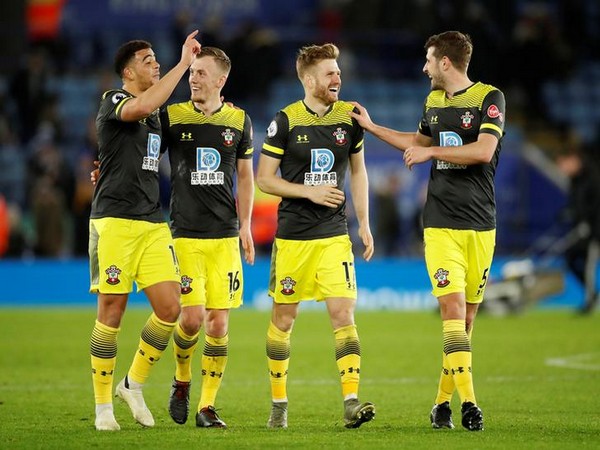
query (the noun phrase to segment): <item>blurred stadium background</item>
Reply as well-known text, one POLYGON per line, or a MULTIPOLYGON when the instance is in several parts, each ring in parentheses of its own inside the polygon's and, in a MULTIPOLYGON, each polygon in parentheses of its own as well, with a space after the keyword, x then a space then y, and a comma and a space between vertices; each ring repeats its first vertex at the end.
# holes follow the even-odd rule
MULTIPOLYGON (((0 305, 45 302, 94 304, 95 298, 87 293, 87 225, 92 189, 88 178, 96 152, 93 124, 99 97, 105 89, 121 85, 112 71, 112 57, 119 44, 134 37, 152 41, 164 74, 178 58, 182 41, 189 30, 199 27, 201 44, 220 46, 232 57, 233 69, 224 92, 227 100, 249 111, 254 123, 256 160, 270 119, 279 109, 302 95, 294 70, 295 51, 302 45, 330 41, 340 45, 343 76, 342 99, 361 101, 377 122, 401 130, 415 130, 430 83, 421 72, 424 60, 423 41, 431 34, 455 28, 471 34, 476 48, 470 70, 471 78, 497 85, 507 96, 507 129, 497 175, 498 240, 492 282, 507 281, 507 267, 519 279, 508 299, 503 297, 497 311, 518 310, 525 301, 545 300, 543 304, 576 307, 583 301, 582 287, 566 269, 562 255, 573 227, 564 211, 570 182, 555 162, 562 154, 574 152, 595 155, 600 144, 600 3, 581 0, 504 0, 435 0, 171 0, 11 0, 0 5, 0 221, 0 274, 6 282, 0 290, 0 305), (524 285, 533 280, 539 290, 524 293, 524 285)), ((376 237, 377 259, 368 265, 358 264, 363 308, 419 309, 434 307, 422 261, 419 216, 429 168, 426 164, 409 173, 402 165, 400 154, 368 135, 365 149, 372 189, 372 228, 376 237)), ((246 267, 246 303, 265 307, 272 199, 258 195, 255 221, 257 245, 262 257, 254 267, 246 267)), ((163 167, 163 204, 168 208, 168 167, 163 167)), ((186 100, 188 87, 183 79, 172 101, 186 100)))

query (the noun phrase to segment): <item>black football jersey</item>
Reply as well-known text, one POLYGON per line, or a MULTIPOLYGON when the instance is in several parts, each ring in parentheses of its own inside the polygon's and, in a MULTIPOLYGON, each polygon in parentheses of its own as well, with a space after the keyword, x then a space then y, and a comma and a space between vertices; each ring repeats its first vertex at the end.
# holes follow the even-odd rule
POLYGON ((419 132, 433 139, 432 146, 458 146, 476 142, 480 133, 489 133, 498 137, 498 145, 490 162, 485 164, 462 165, 449 163, 441 160, 432 160, 427 198, 423 214, 424 227, 460 229, 469 229, 481 231, 490 230, 496 227, 496 215, 494 179, 504 133, 505 113, 505 99, 503 93, 495 87, 478 82, 466 89, 455 94, 450 100, 442 89, 433 91, 428 95, 424 105, 424 111, 419 127, 419 132))
POLYGON ((146 118, 135 122, 123 122, 120 117, 123 105, 134 97, 123 89, 107 91, 102 97, 96 121, 99 149, 100 170, 92 202, 91 218, 111 217, 159 222, 163 221, 159 196, 159 178, 158 171, 161 143, 161 129, 158 110, 146 118))
POLYGON ((224 105, 216 112, 210 116, 195 108, 192 101, 169 105, 161 114, 161 120, 163 127, 164 145, 168 150, 171 172, 171 229, 174 237, 203 238, 214 238, 233 237, 239 235, 239 226, 236 205, 234 185, 236 167, 238 159, 251 159, 253 155, 252 128, 250 117, 243 110, 224 105))
MULTIPOLYGON (((280 170, 282 178, 290 182, 308 185, 331 184, 343 191, 348 168, 350 154, 362 151, 364 143, 364 130, 347 113, 355 107, 348 102, 336 101, 324 116, 320 117, 306 106, 303 101, 298 101, 278 112, 269 127, 262 151, 266 155, 280 159, 280 170)), ((345 211, 345 202, 335 209, 316 204, 307 199, 299 198, 283 198, 279 206, 277 238, 303 240, 331 237, 348 233, 345 211)))

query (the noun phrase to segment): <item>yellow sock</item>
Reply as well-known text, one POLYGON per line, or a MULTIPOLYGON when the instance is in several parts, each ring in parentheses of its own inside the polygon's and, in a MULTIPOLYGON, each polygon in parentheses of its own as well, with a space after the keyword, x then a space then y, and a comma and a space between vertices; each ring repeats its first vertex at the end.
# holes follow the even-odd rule
POLYGON ((345 400, 348 396, 357 397, 358 395, 361 357, 359 340, 356 325, 350 325, 334 330, 335 344, 336 362, 341 378, 342 394, 345 400))
POLYGON ((470 342, 465 329, 465 320, 445 320, 443 324, 444 350, 454 382, 460 398, 461 403, 468 402, 476 403, 473 384, 472 373, 472 356, 470 342))
POLYGON ((128 373, 128 379, 136 383, 143 384, 145 383, 153 366, 160 358, 167 346, 176 323, 169 323, 161 320, 152 312, 142 331, 139 345, 128 373))
POLYGON ((272 397, 273 401, 287 401, 287 381, 290 353, 290 332, 285 332, 280 330, 271 322, 268 329, 266 347, 270 377, 270 381, 272 397))
POLYGON ((120 330, 119 328, 113 328, 103 324, 96 320, 95 325, 92 331, 90 349, 91 359, 92 377, 95 400, 95 404, 112 403, 112 394, 114 371, 116 365, 117 343, 117 336, 120 330))
POLYGON ((173 338, 173 348, 176 364, 175 379, 179 381, 190 382, 192 377, 192 371, 191 367, 192 363, 193 355, 198 343, 199 332, 192 336, 186 334, 178 323, 174 329, 173 338))
MULTIPOLYGON (((447 358, 445 353, 443 351, 442 356, 443 361, 442 368, 439 381, 438 390, 435 402, 436 404, 440 404, 446 402, 446 401, 451 402, 452 397, 455 389, 455 385, 454 381, 447 358)), ((473 325, 472 325, 467 334, 470 343, 472 337, 473 329, 473 325)))
POLYGON ((220 387, 227 362, 228 356, 228 335, 219 338, 206 335, 204 348, 202 358, 202 385, 200 401, 198 407, 198 411, 209 405, 214 406, 215 404, 217 393, 220 387))
POLYGON ((442 369, 440 375, 438 387, 438 391, 435 402, 436 404, 440 404, 446 402, 446 401, 450 402, 452 398, 455 389, 455 385, 451 370, 445 353, 443 351, 442 365, 442 369))

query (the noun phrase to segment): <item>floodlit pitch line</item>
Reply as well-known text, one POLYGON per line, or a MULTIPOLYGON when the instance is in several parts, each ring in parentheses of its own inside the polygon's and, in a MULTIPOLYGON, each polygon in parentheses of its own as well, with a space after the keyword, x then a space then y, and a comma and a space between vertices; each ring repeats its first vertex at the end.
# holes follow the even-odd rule
POLYGON ((573 356, 550 358, 546 359, 545 363, 549 366, 560 367, 571 369, 594 371, 600 371, 600 363, 597 362, 600 358, 600 353, 586 353, 588 354, 571 355, 573 356))
MULTIPOLYGON (((535 376, 527 375, 503 376, 481 375, 476 378, 485 383, 499 383, 514 382, 527 383, 552 382, 560 382, 565 381, 574 382, 582 377, 573 374, 572 375, 552 376, 543 375, 535 376)), ((363 385, 430 385, 438 382, 438 378, 434 377, 410 378, 375 378, 371 377, 367 379, 362 378, 360 382, 363 385)), ((295 378, 293 375, 288 378, 288 385, 305 386, 320 386, 339 385, 339 379, 332 378, 330 379, 317 378, 313 379, 301 378, 295 378)), ((223 379, 223 385, 234 385, 255 386, 264 384, 264 382, 256 379, 237 380, 233 379, 223 379)), ((594 370, 600 370, 599 368, 594 370)))
MULTIPOLYGON (((399 384, 415 384, 430 383, 432 379, 426 378, 392 378, 378 379, 372 378, 366 379, 362 378, 360 382, 363 384, 375 384, 373 385, 390 384, 394 385, 399 384)), ((302 385, 329 385, 333 384, 337 385, 340 383, 339 379, 294 379, 291 377, 287 379, 289 384, 302 385)))
MULTIPOLYGON (((364 378, 360 380, 361 385, 387 385, 410 384, 429 384, 436 381, 438 379, 430 378, 393 378, 379 379, 374 378, 364 379, 364 378)), ((339 378, 324 379, 322 378, 309 379, 305 378, 295 378, 293 375, 288 378, 288 385, 312 385, 316 386, 323 385, 339 385, 339 378)), ((222 383, 225 385, 244 385, 248 386, 253 385, 259 385, 264 384, 264 381, 254 380, 232 380, 224 379, 222 383)))
MULTIPOLYGON (((485 383, 502 383, 513 382, 517 383, 562 382, 575 382, 583 377, 577 375, 571 371, 569 375, 553 376, 542 375, 536 376, 481 376, 476 378, 485 383)), ((66 383, 46 384, 34 386, 25 386, 0 382, 0 392, 36 392, 63 391, 73 393, 74 385, 70 382, 66 383)), ((361 379, 361 385, 425 385, 429 386, 438 382, 437 377, 405 378, 375 378, 361 379)), ((298 378, 291 377, 288 381, 288 385, 305 386, 339 386, 339 379, 326 379, 320 378, 316 379, 298 378)), ((262 379, 255 378, 242 380, 227 378, 222 381, 223 386, 243 386, 249 387, 269 385, 262 379)), ((149 381, 146 386, 151 389, 155 389, 165 385, 158 381, 149 381)), ((580 368, 584 370, 600 370, 600 365, 588 365, 580 368)), ((569 368, 579 368, 572 365, 566 366, 562 358, 554 358, 562 362, 554 365, 569 368)), ((580 356, 589 356, 600 357, 600 354, 592 354, 580 356)), ((88 390, 78 387, 77 390, 83 392, 88 390)), ((548 362, 553 358, 546 360, 547 365, 552 365, 548 362)))

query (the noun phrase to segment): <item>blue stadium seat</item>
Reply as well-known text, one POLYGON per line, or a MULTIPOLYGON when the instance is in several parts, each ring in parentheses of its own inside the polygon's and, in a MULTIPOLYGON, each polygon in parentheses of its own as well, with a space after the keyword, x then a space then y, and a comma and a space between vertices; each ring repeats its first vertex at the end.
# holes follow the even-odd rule
POLYGON ((67 137, 74 140, 80 140, 85 136, 87 123, 88 119, 95 114, 98 104, 98 99, 97 97, 99 88, 97 79, 92 77, 82 77, 70 76, 53 82, 54 90, 58 97, 59 101, 59 111, 64 120, 68 125, 65 129, 67 137))

